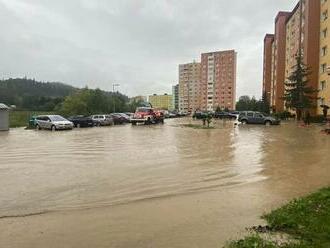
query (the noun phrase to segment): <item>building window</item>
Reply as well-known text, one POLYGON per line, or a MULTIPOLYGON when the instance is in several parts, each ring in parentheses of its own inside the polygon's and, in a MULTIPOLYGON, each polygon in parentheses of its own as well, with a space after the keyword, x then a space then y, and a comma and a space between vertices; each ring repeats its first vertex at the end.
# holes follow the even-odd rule
POLYGON ((326 27, 322 32, 322 38, 326 38, 327 36, 327 31, 328 31, 326 27))
POLYGON ((321 91, 322 90, 326 89, 326 81, 321 81, 320 86, 321 91))
POLYGON ((321 52, 321 56, 325 56, 327 53, 327 46, 323 47, 322 46, 321 52))
POLYGON ((323 12, 321 18, 322 16, 322 21, 323 21, 327 20, 328 16, 328 10, 327 10, 323 12))
POLYGON ((327 69, 327 64, 325 63, 321 65, 321 73, 325 73, 327 69))

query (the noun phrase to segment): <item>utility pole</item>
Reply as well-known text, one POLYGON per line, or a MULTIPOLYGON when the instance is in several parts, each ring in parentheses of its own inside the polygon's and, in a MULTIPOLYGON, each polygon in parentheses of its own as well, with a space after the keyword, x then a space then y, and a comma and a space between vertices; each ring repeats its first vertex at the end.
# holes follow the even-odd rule
POLYGON ((113 97, 112 95, 113 99, 113 113, 115 113, 115 87, 119 87, 121 85, 119 84, 114 83, 113 85, 112 83, 113 93, 113 97))

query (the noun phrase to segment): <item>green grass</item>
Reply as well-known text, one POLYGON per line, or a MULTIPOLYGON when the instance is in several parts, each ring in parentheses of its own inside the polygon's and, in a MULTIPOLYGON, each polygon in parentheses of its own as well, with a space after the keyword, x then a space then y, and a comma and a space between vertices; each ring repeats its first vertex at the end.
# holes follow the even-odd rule
POLYGON ((201 125, 193 124, 184 124, 181 126, 185 127, 197 129, 214 129, 214 127, 209 127, 201 125))
POLYGON ((298 242, 290 242, 286 244, 279 245, 272 241, 265 240, 256 234, 257 235, 251 235, 241 240, 232 242, 226 247, 235 248, 248 248, 252 247, 261 248, 270 248, 274 247, 289 248, 298 247, 303 248, 307 247, 324 248, 330 248, 330 188, 326 188, 320 190, 317 192, 308 196, 294 200, 282 207, 262 216, 267 222, 270 228, 273 232, 277 232, 289 234, 291 238, 298 242))
POLYGON ((253 235, 252 235, 240 240, 231 242, 227 247, 230 248, 248 248, 252 247, 259 248, 276 248, 276 246, 273 242, 262 239, 261 237, 255 234, 253 235))
POLYGON ((29 119, 34 115, 48 114, 52 114, 48 112, 34 111, 10 111, 9 116, 10 127, 12 128, 17 127, 24 127, 28 126, 29 119))

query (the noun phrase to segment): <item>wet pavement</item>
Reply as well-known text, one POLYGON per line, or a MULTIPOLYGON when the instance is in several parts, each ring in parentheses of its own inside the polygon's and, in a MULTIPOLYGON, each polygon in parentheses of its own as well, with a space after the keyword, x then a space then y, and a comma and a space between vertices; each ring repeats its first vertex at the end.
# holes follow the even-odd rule
POLYGON ((247 227, 261 223, 259 216, 291 199, 330 184, 330 137, 320 133, 321 127, 300 128, 294 123, 284 123, 280 126, 240 126, 235 128, 232 122, 217 121, 215 129, 205 130, 183 127, 179 124, 190 122, 190 119, 167 120, 166 125, 144 126, 123 126, 82 129, 64 132, 56 132, 13 129, 8 133, 0 133, 0 247, 155 247, 220 247, 229 239, 238 237, 247 227))

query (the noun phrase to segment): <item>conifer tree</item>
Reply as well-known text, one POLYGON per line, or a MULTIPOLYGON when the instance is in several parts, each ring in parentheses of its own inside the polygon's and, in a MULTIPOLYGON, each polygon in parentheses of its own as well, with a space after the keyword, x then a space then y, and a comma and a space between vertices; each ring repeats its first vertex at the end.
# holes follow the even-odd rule
POLYGON ((284 84, 286 89, 283 98, 285 102, 286 107, 295 111, 298 120, 301 120, 302 114, 307 110, 313 107, 313 103, 316 98, 315 94, 318 90, 313 88, 309 84, 308 77, 310 74, 310 69, 303 63, 303 59, 301 54, 296 55, 296 64, 295 69, 284 84))

